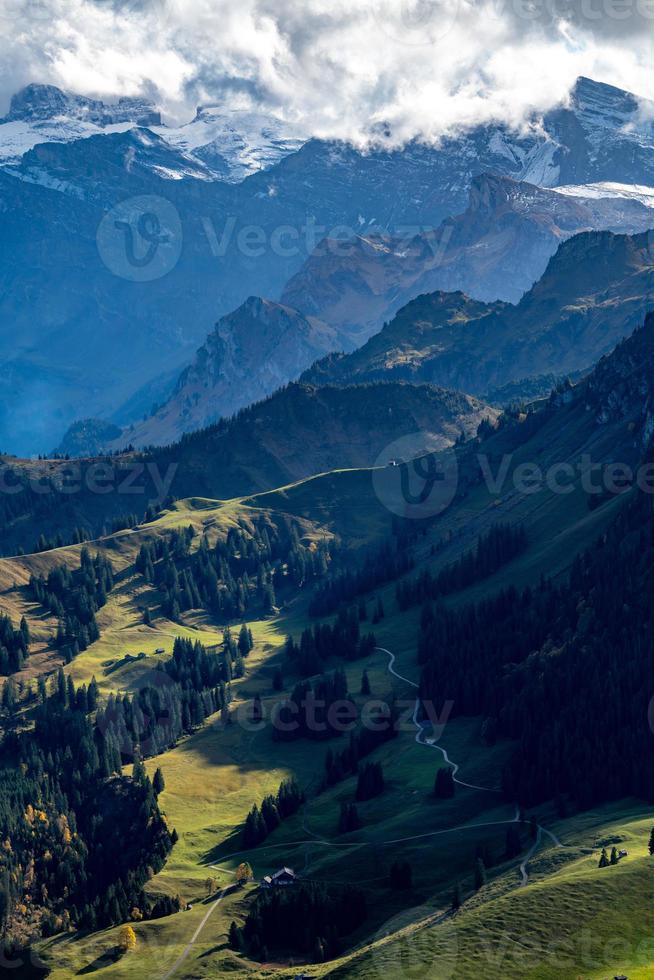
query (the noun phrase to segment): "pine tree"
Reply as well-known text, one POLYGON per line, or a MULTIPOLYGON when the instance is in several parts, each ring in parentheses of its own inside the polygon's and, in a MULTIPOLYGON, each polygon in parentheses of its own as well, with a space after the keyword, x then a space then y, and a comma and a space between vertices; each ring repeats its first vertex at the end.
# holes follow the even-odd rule
POLYGON ((606 849, 602 848, 600 859, 598 865, 599 868, 605 868, 609 866, 609 858, 608 860, 606 849))
POLYGON ((649 853, 650 855, 654 855, 654 826, 651 831, 649 842, 649 853))
POLYGON ((153 779, 153 790, 158 797, 160 793, 164 791, 165 787, 165 782, 164 777, 162 771, 160 767, 158 767, 155 772, 153 779))
POLYGON ((242 934, 240 929, 237 925, 235 921, 232 921, 229 930, 229 945, 232 950, 236 951, 240 951, 242 947, 242 934))
POLYGON ((362 696, 369 696, 371 693, 371 689, 369 677, 367 670, 364 669, 362 676, 361 686, 361 690, 360 692, 362 696))
POLYGON ((242 624, 238 640, 238 648, 242 657, 246 657, 252 649, 253 644, 252 635, 246 624, 242 624))
POLYGON ((25 616, 23 616, 20 621, 20 630, 26 649, 29 647, 31 639, 29 627, 25 616))
POLYGON ((614 866, 618 864, 618 859, 617 850, 614 845, 611 850, 610 860, 610 864, 614 866))
POLYGON ((257 723, 261 722, 263 718, 263 707, 261 697, 257 694, 254 699, 252 709, 252 713, 251 718, 252 722, 257 723))
POLYGON ((487 881, 486 869, 482 859, 478 858, 475 864, 474 877, 474 886, 476 891, 478 891, 485 885, 487 881))

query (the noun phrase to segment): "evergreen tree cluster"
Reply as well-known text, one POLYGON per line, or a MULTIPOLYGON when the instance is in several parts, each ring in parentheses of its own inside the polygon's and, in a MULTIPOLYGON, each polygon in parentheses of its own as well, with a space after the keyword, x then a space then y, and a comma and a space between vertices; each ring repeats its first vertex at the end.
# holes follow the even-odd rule
POLYGON ((338 832, 341 834, 353 832, 359 829, 361 825, 358 809, 355 803, 343 802, 341 805, 338 828, 338 832))
POLYGON ((324 668, 324 662, 333 657, 352 661, 370 656, 375 650, 376 640, 372 632, 362 636, 360 626, 361 619, 358 606, 353 606, 348 609, 341 608, 333 625, 327 624, 315 624, 313 628, 304 629, 298 645, 291 636, 286 640, 285 653, 288 660, 302 677, 309 677, 321 672, 324 668))
POLYGON ((359 888, 328 889, 323 885, 308 883, 284 889, 275 889, 261 893, 251 907, 242 930, 230 929, 230 941, 233 946, 244 949, 254 958, 266 959, 271 951, 290 951, 317 962, 322 962, 338 955, 344 949, 343 940, 363 924, 367 917, 367 905, 364 893, 359 888))
POLYGON ((414 563, 409 551, 402 548, 400 542, 392 538, 378 549, 367 553, 361 567, 352 569, 346 567, 329 576, 325 582, 317 587, 309 608, 310 616, 326 616, 337 610, 341 605, 369 592, 380 586, 397 579, 412 569, 414 563))
POLYGON ((304 681, 296 685, 288 699, 279 704, 274 722, 273 737, 276 741, 290 741, 302 738, 317 740, 325 740, 341 734, 341 730, 337 724, 338 720, 331 710, 335 704, 341 706, 350 701, 352 717, 356 717, 356 707, 349 699, 346 674, 341 669, 328 674, 322 675, 312 682, 304 681))
POLYGON ((0 750, 0 900, 3 939, 21 945, 40 935, 49 935, 71 927, 94 929, 125 921, 137 908, 141 917, 170 912, 174 903, 159 903, 145 897, 143 889, 150 876, 161 869, 174 842, 158 809, 155 792, 142 766, 136 766, 132 778, 121 776, 119 765, 91 716, 97 705, 96 683, 78 688, 60 672, 55 678, 51 694, 40 687, 41 701, 34 709, 34 728, 6 734, 0 750))
POLYGON ((43 534, 40 535, 35 545, 34 551, 37 553, 45 552, 73 544, 79 544, 90 540, 90 533, 88 529, 84 527, 75 527, 70 534, 65 537, 59 531, 54 537, 47 537, 43 534))
POLYGON ((483 715, 489 728, 519 743, 503 775, 506 797, 531 805, 549 798, 570 796, 580 808, 631 795, 654 800, 654 754, 651 750, 650 667, 654 654, 654 502, 649 494, 637 493, 626 502, 612 524, 591 548, 576 558, 567 582, 557 587, 544 579, 536 588, 503 590, 499 595, 459 610, 447 610, 439 604, 424 612, 418 653, 423 666, 420 691, 422 699, 452 699, 456 715, 483 715))
MULTIPOLYGON (((0 542, 4 542, 6 534, 15 528, 20 521, 30 528, 44 526, 51 518, 51 493, 56 492, 52 481, 43 476, 36 490, 31 478, 32 474, 26 467, 12 465, 11 460, 0 455, 0 478, 5 488, 16 488, 15 492, 0 493, 0 542)), ((15 554, 16 550, 11 549, 7 554, 15 554)), ((17 552, 23 554, 23 547, 17 552)))
POLYGON ((398 735, 396 720, 391 709, 379 707, 374 719, 374 724, 369 727, 364 727, 355 732, 351 732, 348 746, 340 751, 328 750, 325 760, 325 786, 332 786, 347 778, 358 774, 360 761, 379 747, 398 735))
MULTIPOLYGON (((123 530, 136 528, 140 524, 140 520, 136 513, 120 514, 112 519, 109 524, 105 524, 102 529, 102 536, 107 536, 123 530)), ((149 508, 146 512, 144 520, 146 522, 154 517, 153 511, 149 508)))
POLYGON ((475 583, 488 577, 527 549, 527 535, 523 526, 497 524, 492 526, 488 532, 479 537, 476 547, 433 576, 429 568, 412 580, 398 583, 396 590, 397 602, 402 611, 415 604, 445 596, 464 589, 475 583))
POLYGON ((266 797, 262 802, 260 807, 255 804, 248 814, 243 831, 243 848, 252 848, 263 842, 270 833, 279 826, 281 822, 298 811, 305 801, 305 796, 295 779, 291 778, 282 782, 277 793, 266 797))
POLYGON ((32 575, 30 581, 30 591, 35 600, 45 607, 59 620, 55 644, 64 653, 67 663, 99 638, 100 634, 95 613, 105 604, 114 584, 111 562, 99 555, 92 557, 88 549, 82 548, 79 569, 72 571, 64 564, 53 568, 46 578, 32 575))
POLYGON ((210 654, 199 642, 181 638, 176 638, 171 659, 153 671, 150 682, 142 686, 135 695, 110 695, 106 703, 97 710, 97 723, 111 756, 112 765, 131 758, 136 748, 142 757, 154 756, 174 746, 184 734, 190 734, 200 726, 206 718, 222 709, 228 700, 226 685, 229 679, 226 661, 215 654, 210 654))
POLYGON ((19 627, 15 628, 9 617, 0 613, 0 675, 8 676, 22 669, 29 654, 30 644, 30 632, 26 619, 22 617, 19 627))
POLYGON ((378 762, 368 762, 359 767, 356 794, 356 800, 360 802, 369 800, 381 794, 384 789, 384 778, 382 765, 378 762))
POLYGON ((330 553, 326 545, 304 546, 300 541, 296 526, 292 522, 273 524, 261 518, 250 531, 246 526, 230 528, 225 540, 219 539, 214 547, 210 547, 204 535, 199 548, 191 554, 190 545, 195 533, 192 527, 144 544, 141 548, 135 564, 136 570, 163 593, 162 612, 168 618, 178 622, 182 613, 194 608, 204 608, 223 621, 243 618, 248 611, 255 609, 267 614, 272 613, 277 603, 277 594, 291 587, 298 588, 326 573, 330 553))

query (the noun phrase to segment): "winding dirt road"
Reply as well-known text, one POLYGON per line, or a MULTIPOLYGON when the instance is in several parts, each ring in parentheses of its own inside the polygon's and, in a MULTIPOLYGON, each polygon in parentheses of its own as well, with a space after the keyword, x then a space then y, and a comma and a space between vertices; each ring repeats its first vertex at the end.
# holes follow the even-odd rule
MULTIPOLYGON (((421 722, 418 717, 421 709, 421 699, 417 697, 412 720, 417 729, 415 741, 428 748, 436 749, 441 753, 446 764, 451 767, 453 780, 456 784, 482 792, 499 793, 499 790, 466 782, 457 776, 460 769, 460 765, 451 760, 446 750, 434 742, 428 741, 426 735, 426 730, 431 722, 421 722)), ((537 835, 533 845, 528 852, 519 868, 521 876, 521 885, 525 885, 529 882, 527 868, 530 861, 542 842, 543 835, 548 836, 557 847, 566 847, 556 835, 541 825, 537 825, 537 835)), ((418 684, 398 673, 395 667, 396 655, 386 648, 378 647, 376 649, 389 657, 388 670, 393 676, 414 688, 418 690, 418 684)), ((479 827, 501 824, 520 823, 520 816, 518 808, 513 821, 504 821, 472 825, 479 827)))
MULTIPOLYGON (((307 845, 340 849, 355 849, 363 847, 391 845, 459 832, 494 826, 504 826, 521 822, 518 807, 512 820, 482 822, 474 824, 468 824, 431 832, 378 842, 338 843, 326 840, 313 833, 308 826, 308 813, 306 803, 303 809, 302 829, 310 836, 303 840, 267 845, 267 849, 283 848, 287 850, 291 847, 307 845)), ((454 783, 477 791, 498 794, 500 790, 466 782, 457 776, 461 766, 452 760, 445 749, 433 742, 427 740, 426 730, 430 723, 418 721, 421 705, 421 700, 417 697, 412 720, 417 730, 415 738, 416 743, 440 752, 446 764, 451 767, 454 783)), ((230 889, 223 890, 207 911, 190 940, 170 970, 161 979, 169 980, 189 956, 198 937, 217 906, 230 889)), ((522 887, 528 883, 528 865, 541 844, 544 835, 550 838, 557 847, 566 847, 556 835, 541 825, 537 825, 537 837, 519 867, 522 887)), ((378 651, 389 657, 388 670, 397 679, 417 690, 418 685, 395 670, 396 655, 386 648, 377 647, 378 651)), ((231 861, 240 856, 251 852, 239 851, 230 854, 227 860, 231 861)), ((211 868, 222 871, 229 870, 212 863, 211 868)), ((305 860, 308 866, 308 853, 305 860)))

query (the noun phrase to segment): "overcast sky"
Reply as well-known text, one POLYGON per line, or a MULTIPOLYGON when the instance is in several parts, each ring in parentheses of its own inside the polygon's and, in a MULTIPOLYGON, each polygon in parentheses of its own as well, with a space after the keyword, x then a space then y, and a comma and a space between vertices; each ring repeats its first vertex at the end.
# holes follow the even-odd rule
POLYGON ((577 75, 584 74, 654 98, 654 0, 480 0, 265 0, 0 0, 0 113, 5 111, 12 93, 30 81, 47 82, 80 93, 104 97, 145 94, 157 102, 171 122, 193 117, 196 105, 245 99, 297 122, 307 135, 338 136, 360 141, 375 122, 389 121, 401 140, 412 136, 435 137, 448 127, 494 117, 518 124, 529 106, 545 108, 562 99, 577 75))

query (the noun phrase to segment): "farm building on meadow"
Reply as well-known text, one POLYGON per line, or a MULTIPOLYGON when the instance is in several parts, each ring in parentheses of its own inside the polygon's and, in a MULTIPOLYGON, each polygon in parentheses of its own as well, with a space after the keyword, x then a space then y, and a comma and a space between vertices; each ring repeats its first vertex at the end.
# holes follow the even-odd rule
POLYGON ((265 888, 286 887, 290 885, 294 885, 297 881, 297 877, 294 871, 288 867, 284 867, 272 875, 264 877, 261 882, 261 887, 265 888))

